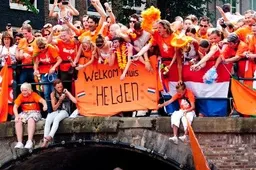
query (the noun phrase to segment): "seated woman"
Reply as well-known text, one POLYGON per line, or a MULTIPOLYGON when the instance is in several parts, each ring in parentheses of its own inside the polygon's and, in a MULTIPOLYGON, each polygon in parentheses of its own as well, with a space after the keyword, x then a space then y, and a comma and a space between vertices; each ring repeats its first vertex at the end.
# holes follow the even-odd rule
POLYGON ((158 107, 161 108, 168 105, 177 100, 179 101, 180 109, 179 111, 176 111, 172 114, 171 119, 171 125, 173 129, 173 132, 174 136, 169 138, 169 140, 171 140, 176 144, 178 144, 178 129, 180 124, 180 120, 181 120, 184 127, 184 135, 179 137, 180 140, 185 141, 188 139, 188 128, 187 130, 188 125, 187 122, 192 123, 194 117, 196 117, 195 112, 195 97, 192 91, 186 88, 186 87, 185 83, 181 82, 183 83, 177 85, 176 88, 177 93, 169 100, 163 103, 164 104, 159 104, 158 107))
POLYGON ((43 111, 47 111, 47 105, 45 100, 40 96, 36 93, 32 91, 32 89, 31 84, 27 83, 23 83, 20 88, 21 89, 21 93, 14 102, 13 113, 14 111, 15 119, 15 128, 18 142, 15 147, 16 148, 20 148, 21 150, 24 146, 22 142, 23 127, 23 123, 27 123, 28 125, 28 139, 26 143, 25 148, 30 149, 33 147, 33 137, 35 130, 35 123, 41 119, 41 116, 39 103, 43 104, 43 111), (18 115, 18 109, 20 105, 21 107, 22 112, 18 115))
POLYGON ((51 94, 51 105, 52 103, 53 112, 48 114, 45 122, 44 133, 44 141, 41 147, 47 147, 49 142, 52 140, 58 128, 60 121, 61 121, 69 116, 70 108, 70 101, 74 103, 77 103, 77 101, 73 95, 66 89, 63 88, 63 85, 60 79, 56 79, 53 83, 54 87, 54 91, 51 94), (52 123, 52 128, 51 126, 52 123))

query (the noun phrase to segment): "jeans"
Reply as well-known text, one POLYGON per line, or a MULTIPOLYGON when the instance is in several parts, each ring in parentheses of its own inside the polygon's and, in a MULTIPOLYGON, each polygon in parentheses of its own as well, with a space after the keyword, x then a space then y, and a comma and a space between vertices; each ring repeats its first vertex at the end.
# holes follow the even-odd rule
POLYGON ((65 87, 68 91, 72 92, 72 75, 65 71, 66 72, 62 71, 60 73, 60 77, 61 81, 71 81, 69 82, 63 82, 63 83, 64 89, 65 87))
POLYGON ((69 115, 66 110, 58 110, 48 114, 45 122, 44 133, 44 137, 51 136, 53 138, 59 126, 60 121, 61 121, 69 116, 69 115), (52 128, 51 126, 52 123, 52 128))
POLYGON ((52 112, 52 108, 50 99, 50 95, 51 93, 54 89, 53 84, 52 84, 55 79, 57 79, 57 74, 55 73, 51 74, 42 74, 41 77, 41 82, 44 83, 49 83, 51 84, 47 84, 43 85, 43 87, 44 97, 47 103, 48 109, 47 108, 48 113, 51 113, 52 112))
POLYGON ((19 83, 21 84, 25 82, 32 83, 34 83, 34 74, 33 76, 34 71, 33 68, 22 68, 21 71, 19 79, 19 83))

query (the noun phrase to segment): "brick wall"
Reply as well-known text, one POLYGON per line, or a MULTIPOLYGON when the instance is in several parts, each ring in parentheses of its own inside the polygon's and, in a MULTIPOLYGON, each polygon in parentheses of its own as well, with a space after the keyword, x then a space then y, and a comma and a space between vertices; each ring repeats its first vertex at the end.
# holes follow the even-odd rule
POLYGON ((198 134, 197 136, 203 150, 207 159, 213 163, 218 169, 223 170, 256 170, 256 134, 198 134))

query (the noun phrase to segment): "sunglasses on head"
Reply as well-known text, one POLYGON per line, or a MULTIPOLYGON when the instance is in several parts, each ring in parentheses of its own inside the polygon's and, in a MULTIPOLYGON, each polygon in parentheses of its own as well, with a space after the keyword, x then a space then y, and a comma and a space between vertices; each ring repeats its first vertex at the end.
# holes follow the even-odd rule
POLYGON ((205 25, 201 25, 200 23, 200 27, 208 28, 207 27, 209 26, 205 25))

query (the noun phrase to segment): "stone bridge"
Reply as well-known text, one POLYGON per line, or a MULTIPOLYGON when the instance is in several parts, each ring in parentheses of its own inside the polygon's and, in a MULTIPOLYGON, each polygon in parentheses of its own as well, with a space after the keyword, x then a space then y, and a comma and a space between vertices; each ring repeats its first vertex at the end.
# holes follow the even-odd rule
MULTIPOLYGON (((46 150, 39 147, 43 134, 44 121, 37 122, 34 150, 18 149, 13 148, 16 142, 14 122, 9 122, 0 124, 0 163, 1 169, 33 169, 37 170, 44 169, 85 169, 82 167, 87 167, 87 169, 108 169, 112 170, 116 167, 126 169, 178 169, 191 170, 195 169, 192 155, 189 143, 184 143, 180 141, 177 145, 167 139, 172 133, 170 126, 170 117, 164 117, 119 118, 119 117, 104 118, 98 117, 78 117, 80 118, 67 119, 62 122, 53 142, 46 150)), ((210 165, 211 169, 217 169, 228 170, 233 169, 240 170, 256 170, 256 119, 250 118, 196 118, 193 123, 193 128, 201 146, 210 165)), ((26 130, 23 138, 26 140, 26 130)), ((184 133, 181 128, 180 133, 184 133)))

